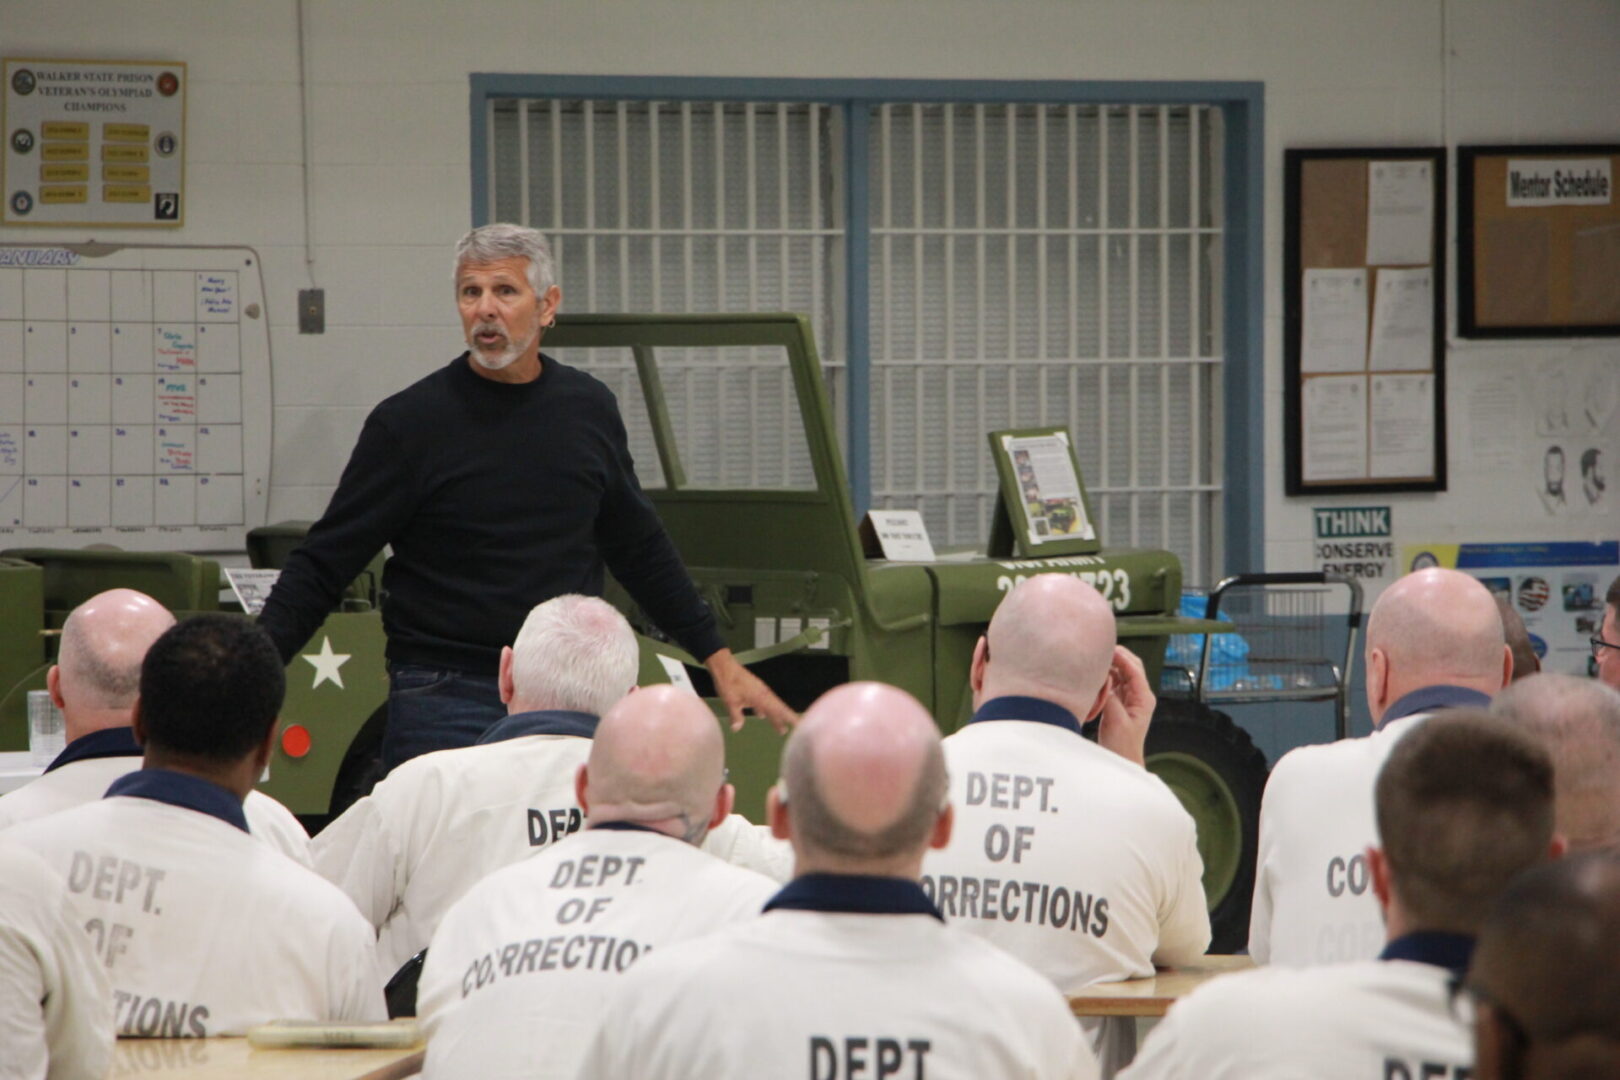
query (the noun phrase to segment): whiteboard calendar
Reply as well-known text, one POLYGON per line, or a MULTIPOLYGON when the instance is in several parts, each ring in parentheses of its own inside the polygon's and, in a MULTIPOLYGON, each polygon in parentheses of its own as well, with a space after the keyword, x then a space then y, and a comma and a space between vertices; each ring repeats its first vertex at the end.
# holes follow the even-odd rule
POLYGON ((0 245, 0 547, 111 545, 130 550, 240 550, 246 529, 264 523, 268 489, 271 407, 268 330, 258 256, 249 248, 220 248, 0 245))

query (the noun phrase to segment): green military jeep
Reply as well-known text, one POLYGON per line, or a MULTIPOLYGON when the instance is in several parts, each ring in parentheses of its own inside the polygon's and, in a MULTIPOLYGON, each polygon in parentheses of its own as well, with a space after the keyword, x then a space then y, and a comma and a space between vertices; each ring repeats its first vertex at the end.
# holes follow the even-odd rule
MULTIPOLYGON (((547 337, 547 352, 604 380, 618 396, 640 477, 732 649, 795 708, 802 709, 824 690, 850 680, 881 680, 904 688, 929 708, 945 732, 955 730, 969 716, 968 668, 974 645, 1001 598, 1030 574, 1065 571, 1094 584, 1117 612, 1120 639, 1143 658, 1156 685, 1169 637, 1214 626, 1177 617, 1182 573, 1173 553, 1122 548, 1054 559, 949 552, 930 562, 886 562, 863 551, 837 438, 835 418, 808 323, 797 315, 565 317, 547 337), (717 401, 745 404, 748 425, 720 424, 717 401)), ((380 740, 386 691, 376 563, 289 666, 288 694, 266 790, 305 817, 336 812, 364 790, 380 740)), ((42 686, 52 630, 85 597, 118 584, 144 589, 180 613, 220 608, 219 565, 192 555, 22 550, 0 554, 0 751, 25 746, 24 691, 42 686)), ((1196 818, 1218 948, 1239 948, 1246 936, 1264 758, 1226 717, 1188 700, 1162 699, 1148 741, 1149 767, 1167 782, 1196 818)), ((740 811, 757 818, 776 772, 781 740, 765 723, 750 723, 727 747, 740 811)), ((669 681, 672 667, 708 694, 707 674, 659 633, 611 581, 608 593, 643 635, 642 683, 669 681)), ((254 529, 247 546, 254 566, 277 568, 303 535, 302 522, 254 529)))

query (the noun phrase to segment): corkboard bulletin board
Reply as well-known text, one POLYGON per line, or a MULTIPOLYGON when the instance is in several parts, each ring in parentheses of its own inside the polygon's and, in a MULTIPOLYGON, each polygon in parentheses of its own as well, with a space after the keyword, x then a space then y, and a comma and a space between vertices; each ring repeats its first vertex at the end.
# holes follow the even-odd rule
POLYGON ((1620 178, 1620 145, 1561 145, 1557 146, 1471 146, 1458 148, 1459 334, 1472 338, 1620 336, 1620 197, 1614 189, 1620 178))
MULTIPOLYGON (((1446 486, 1445 383, 1445 151, 1441 148, 1292 149, 1285 152, 1285 491, 1290 495, 1444 490, 1446 486), (1383 350, 1377 299, 1382 291, 1402 288, 1402 282, 1420 285, 1429 327, 1414 338, 1409 304, 1406 339, 1397 360, 1383 350), (1326 361, 1320 322, 1313 329, 1309 289, 1346 285, 1337 315, 1341 329, 1352 325, 1360 313, 1359 344, 1339 342, 1333 359, 1326 361), (1364 409, 1358 450, 1353 425, 1339 424, 1337 433, 1327 435, 1322 402, 1331 393, 1364 409), (1384 181, 1393 174, 1407 177, 1407 205, 1391 206, 1384 181), (1388 454, 1391 434, 1408 441, 1405 454, 1388 454), (1388 407, 1392 394, 1403 399, 1393 413, 1388 407), (1421 415, 1412 416, 1413 402, 1422 397, 1421 415), (1399 242, 1397 254, 1385 242, 1393 235, 1399 242), (1404 408, 1407 422, 1390 420, 1404 408)), ((1348 406, 1339 406, 1340 419, 1351 414, 1348 406)))

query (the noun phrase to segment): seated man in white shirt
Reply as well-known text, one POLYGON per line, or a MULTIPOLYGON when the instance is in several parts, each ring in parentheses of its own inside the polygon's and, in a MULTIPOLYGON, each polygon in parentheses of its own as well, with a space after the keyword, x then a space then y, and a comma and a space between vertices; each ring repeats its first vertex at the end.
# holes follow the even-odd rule
POLYGON ((717 718, 700 699, 686 690, 659 685, 626 696, 603 717, 576 780, 579 803, 586 811, 586 828, 527 859, 489 874, 450 908, 431 941, 417 999, 429 1042, 424 1076, 510 1080, 538 1077, 572 1080, 604 999, 638 956, 757 915, 778 886, 766 876, 728 864, 697 849, 707 832, 728 818, 734 793, 724 774, 724 744, 717 718))
POLYGON ((281 1018, 342 1021, 380 1020, 385 1013, 371 930, 340 889, 248 834, 242 803, 270 757, 286 676, 277 651, 265 631, 234 615, 202 615, 183 621, 162 634, 145 655, 132 730, 144 749, 143 767, 113 782, 104 799, 12 826, 4 835, 46 858, 84 914, 94 951, 110 975, 118 1034, 146 1037, 194 1037, 243 1034, 249 1026, 281 1018))
MULTIPOLYGON (((57 662, 47 672, 47 686, 54 703, 63 712, 66 746, 39 778, 0 797, 0 828, 99 799, 114 781, 140 768, 142 752, 131 731, 132 708, 138 691, 141 663, 150 645, 176 621, 169 611, 147 595, 130 589, 115 589, 95 595, 74 609, 65 621, 59 642, 57 662)), ((308 835, 293 814, 273 798, 253 790, 243 804, 250 832, 285 854, 307 865, 310 859, 308 835)))
POLYGON ((1255 891, 1248 948, 1255 962, 1301 966, 1374 958, 1381 948, 1383 929, 1363 851, 1377 842, 1372 795, 1377 774, 1396 742, 1436 711, 1456 707, 1484 708, 1511 679, 1513 661, 1495 599, 1477 579, 1451 569, 1426 569, 1399 579, 1382 593, 1369 616, 1366 645, 1366 696, 1375 731, 1369 736, 1292 750, 1275 765, 1264 793, 1260 817, 1255 891))
POLYGON ((1482 929, 1465 986, 1474 1002, 1475 1080, 1607 1080, 1620 1075, 1620 922, 1620 853, 1604 851, 1575 855, 1521 875, 1496 904, 1482 929))
POLYGON ((0 840, 0 1078, 7 1080, 72 1080, 104 1076, 111 1062, 114 1037, 111 995, 105 969, 95 957, 80 914, 65 885, 48 864, 29 850, 0 840))
MULTIPOLYGON (((635 686, 640 655, 633 630, 613 607, 600 599, 571 594, 550 599, 531 610, 514 644, 502 649, 498 688, 509 713, 471 747, 434 752, 407 761, 316 836, 312 843, 316 870, 344 889, 378 932, 380 960, 392 972, 427 945, 445 911, 475 883, 494 870, 523 859, 583 827, 585 815, 575 797, 575 776, 588 755, 599 717, 635 686)), ((707 842, 737 853, 737 863, 760 869, 788 861, 740 818, 723 826, 707 842)))
POLYGON ((793 844, 796 875, 758 918, 641 958, 607 1003, 580 1077, 646 1080, 751 1077, 926 1077, 930 1080, 982 1080, 994 1077, 1095 1078, 1096 1065, 1062 996, 1034 970, 977 938, 946 924, 916 882, 925 850, 947 843, 953 822, 938 732, 928 712, 901 690, 875 683, 854 683, 831 690, 807 711, 784 750, 781 782, 767 800, 772 831, 793 844))
MULTIPOLYGON (((1117 644, 1113 610, 1094 588, 1067 574, 1042 574, 1021 583, 1001 602, 976 649, 970 674, 975 714, 964 728, 943 741, 958 818, 951 845, 926 859, 922 886, 949 920, 1018 956, 1071 995, 1090 983, 1150 976, 1156 967, 1188 963, 1203 955, 1211 937, 1194 821, 1168 788, 1142 766, 1145 736, 1156 702, 1138 658, 1117 644), (1099 743, 1082 738, 1080 724, 1100 715, 1099 743)), ((1106 1074, 1128 1057, 1134 1043, 1133 1023, 1086 1021, 1106 1074)))
POLYGON ((1468 1078, 1473 1056, 1469 1030, 1453 1006, 1454 984, 1468 967, 1475 937, 1492 905, 1518 874, 1563 852, 1563 840, 1554 833, 1553 762, 1532 736, 1478 710, 1458 710, 1437 716, 1409 733, 1394 747, 1376 783, 1377 821, 1383 845, 1366 851, 1372 888, 1387 920, 1387 943, 1377 959, 1301 969, 1271 968, 1216 978, 1174 1005, 1149 1037, 1125 1080, 1342 1080, 1468 1078))
POLYGON ((1604 849, 1620 851, 1620 693, 1596 680, 1555 673, 1540 673, 1515 682, 1492 701, 1491 712, 1519 725, 1542 740, 1555 764, 1557 828, 1574 852, 1604 849))

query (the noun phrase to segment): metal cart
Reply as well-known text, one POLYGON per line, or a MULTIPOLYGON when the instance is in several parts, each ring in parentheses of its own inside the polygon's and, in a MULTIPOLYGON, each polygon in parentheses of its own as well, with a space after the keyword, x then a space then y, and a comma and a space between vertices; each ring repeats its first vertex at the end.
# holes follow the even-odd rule
POLYGON ((1292 701, 1334 701, 1336 739, 1349 735, 1349 685, 1362 619, 1362 589, 1357 580, 1328 572, 1241 574, 1221 581, 1209 594, 1204 618, 1232 622, 1233 634, 1203 635, 1196 668, 1180 672, 1192 700, 1210 705, 1292 701), (1342 617, 1345 628, 1342 656, 1337 650, 1337 625, 1342 617), (1342 591, 1342 613, 1337 602, 1330 608, 1327 601, 1342 591))

